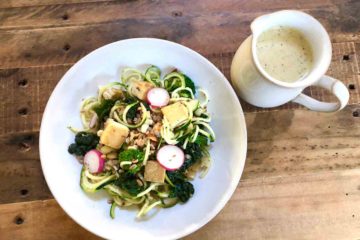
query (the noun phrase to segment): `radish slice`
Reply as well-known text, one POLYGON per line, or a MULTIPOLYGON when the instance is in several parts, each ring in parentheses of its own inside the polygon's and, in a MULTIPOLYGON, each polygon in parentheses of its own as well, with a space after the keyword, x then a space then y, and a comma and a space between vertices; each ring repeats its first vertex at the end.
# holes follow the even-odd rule
POLYGON ((167 170, 173 171, 174 170, 178 169, 183 165, 185 157, 182 149, 174 145, 166 145, 159 149, 157 153, 157 160, 161 166, 167 170))
POLYGON ((88 168, 90 173, 98 173, 103 171, 105 161, 103 157, 101 152, 97 150, 91 150, 85 154, 84 159, 84 163, 87 168, 88 168))
POLYGON ((169 103, 170 99, 170 95, 169 94, 165 89, 161 88, 153 88, 147 92, 147 100, 149 104, 153 107, 157 108, 165 106, 169 103))

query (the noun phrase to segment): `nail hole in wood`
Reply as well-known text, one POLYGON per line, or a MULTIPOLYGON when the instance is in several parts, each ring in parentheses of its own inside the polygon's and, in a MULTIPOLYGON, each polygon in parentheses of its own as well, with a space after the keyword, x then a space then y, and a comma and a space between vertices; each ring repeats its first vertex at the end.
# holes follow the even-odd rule
POLYGON ((64 51, 69 51, 71 47, 69 44, 65 44, 63 48, 64 51))
POLYGON ((18 216, 17 216, 14 221, 16 223, 14 224, 21 225, 24 221, 24 219, 22 217, 18 216))
POLYGON ((24 136, 23 140, 26 141, 33 141, 34 137, 31 135, 27 135, 25 136, 24 136))
POLYGON ((26 196, 28 194, 28 190, 26 189, 22 189, 21 191, 20 189, 20 193, 22 196, 26 196))
POLYGON ((63 20, 65 21, 69 19, 69 17, 67 13, 65 13, 62 17, 63 20))
POLYGON ((21 142, 19 145, 21 151, 29 151, 31 148, 29 144, 24 142, 21 142))
POLYGON ((355 85, 353 84, 349 84, 348 87, 350 90, 354 90, 355 89, 355 85))
POLYGON ((172 14, 173 17, 180 17, 184 14, 180 11, 173 11, 172 14))
POLYGON ((348 196, 348 193, 344 194, 347 196, 348 196))
POLYGON ((358 111, 354 111, 353 113, 353 117, 359 117, 359 115, 358 111))
POLYGON ((22 87, 26 87, 28 84, 28 80, 26 79, 22 79, 18 82, 18 86, 22 87))
POLYGON ((18 114, 23 115, 23 116, 27 115, 28 111, 28 109, 26 108, 22 108, 18 110, 18 114))
POLYGON ((348 55, 343 55, 343 60, 347 61, 350 60, 350 56, 348 55))
POLYGON ((353 213, 352 217, 354 218, 355 216, 353 213))

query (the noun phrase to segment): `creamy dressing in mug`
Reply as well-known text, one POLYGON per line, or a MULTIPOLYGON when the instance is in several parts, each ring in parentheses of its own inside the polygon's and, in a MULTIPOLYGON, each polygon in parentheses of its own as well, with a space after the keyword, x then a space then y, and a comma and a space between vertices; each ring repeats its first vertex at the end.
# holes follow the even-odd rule
POLYGON ((303 78, 311 71, 313 63, 313 55, 311 47, 309 43, 301 32, 293 28, 278 26, 280 27, 275 27, 263 32, 258 38, 256 45, 257 56, 261 66, 269 75, 278 80, 285 82, 294 82, 303 78))

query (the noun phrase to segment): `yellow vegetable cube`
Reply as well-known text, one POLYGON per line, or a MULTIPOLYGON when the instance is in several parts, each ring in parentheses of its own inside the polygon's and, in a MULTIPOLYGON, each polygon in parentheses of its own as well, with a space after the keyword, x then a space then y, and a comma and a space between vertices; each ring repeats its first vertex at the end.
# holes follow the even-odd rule
POLYGON ((165 169, 156 161, 148 161, 145 166, 145 170, 144 179, 147 181, 158 183, 164 183, 165 177, 165 169))
POLYGON ((105 128, 100 137, 100 143, 115 149, 119 149, 121 147, 129 133, 129 129, 126 126, 111 119, 108 119, 105 124, 105 128))
POLYGON ((154 85, 151 83, 144 81, 140 81, 134 80, 129 83, 129 90, 131 94, 141 100, 146 101, 147 97, 147 94, 150 89, 154 88, 154 85))
POLYGON ((162 108, 161 110, 164 116, 169 123, 172 129, 180 125, 186 121, 188 120, 189 116, 188 110, 186 106, 182 103, 181 102, 177 102, 175 103, 162 108))

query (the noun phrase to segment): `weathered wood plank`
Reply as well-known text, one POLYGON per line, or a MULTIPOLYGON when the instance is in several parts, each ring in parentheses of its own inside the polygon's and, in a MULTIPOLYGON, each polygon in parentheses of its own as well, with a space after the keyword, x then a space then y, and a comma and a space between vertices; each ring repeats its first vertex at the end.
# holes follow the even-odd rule
POLYGON ((0 182, 4 183, 0 188, 0 203, 4 203, 35 200, 53 198, 47 186, 40 166, 38 144, 38 132, 30 132, 21 134, 11 135, 4 136, 0 138, 0 148, 2 152, 0 159, 0 163, 2 167, 0 170, 0 182))
POLYGON ((348 107, 340 112, 331 114, 327 114, 303 110, 285 110, 274 112, 265 112, 261 114, 257 113, 246 114, 246 118, 248 133, 248 155, 243 178, 260 178, 263 176, 275 176, 292 175, 322 171, 350 169, 360 168, 360 144, 357 140, 360 135, 360 117, 353 117, 354 113, 359 111, 359 105, 348 107))
POLYGON ((212 239, 216 240, 227 239, 322 239, 332 240, 351 239, 360 239, 358 219, 360 215, 360 200, 358 174, 359 170, 352 171, 330 172, 313 175, 301 175, 294 177, 279 177, 253 181, 243 180, 231 200, 220 214, 212 221, 202 229, 185 239, 212 239))
MULTIPOLYGON (((351 169, 360 169, 360 144, 358 140, 360 136, 360 117, 353 117, 353 112, 360 111, 360 105, 348 106, 344 111, 331 114, 316 113, 304 110, 285 110, 257 113, 249 113, 245 114, 248 130, 248 151, 246 163, 242 179, 247 180, 283 176, 318 173, 351 169)), ((10 181, 14 183, 10 186, 4 185, 0 187, 0 203, 6 203, 38 199, 46 199, 51 196, 42 176, 39 161, 37 132, 7 134, 0 138, 0 149, 4 149, 3 153, 0 158, 0 165, 5 166, 0 172, 0 181, 10 181), (19 194, 23 188, 29 190, 29 194, 25 199, 19 194)))
POLYGON ((0 8, 17 8, 26 7, 37 6, 50 5, 65 4, 84 3, 102 2, 119 1, 117 0, 29 0, 1 0, 0 3, 0 8))
MULTIPOLYGON (((358 178, 360 170, 345 170, 347 171, 326 172, 319 174, 308 174, 296 176, 285 176, 270 178, 263 178, 252 180, 242 180, 233 197, 220 214, 206 226, 184 239, 295 239, 322 239, 325 235, 327 240, 358 239, 360 227, 357 220, 360 215, 360 199, 358 178)), ((21 203, 5 204, 0 205, 0 238, 5 240, 10 239, 33 239, 35 232, 37 239, 98 239, 97 237, 87 232, 68 217, 54 200, 21 203), (19 218, 23 220, 22 224, 16 224, 16 220, 20 223, 19 218)))
POLYGON ((320 1, 283 1, 276 4, 268 5, 260 9, 254 6, 261 4, 260 0, 248 2, 249 1, 228 1, 214 2, 209 0, 203 1, 192 1, 191 10, 181 1, 116 1, 98 2, 78 4, 65 4, 43 5, 31 7, 11 8, 0 9, 0 29, 37 28, 82 25, 110 22, 133 18, 140 19, 152 19, 169 16, 178 17, 192 17, 205 14, 212 15, 220 13, 224 15, 240 13, 246 15, 256 16, 268 11, 273 11, 290 8, 303 9, 316 12, 321 9, 320 17, 326 12, 339 11, 340 5, 348 5, 350 1, 342 1, 337 3, 320 1), (158 10, 163 8, 163 12, 158 10))
POLYGON ((0 205, 0 239, 5 240, 15 239, 20 240, 44 239, 48 240, 67 239, 99 239, 95 236, 79 226, 63 212, 55 201, 56 200, 49 200, 47 201, 40 201, 12 204, 6 204, 0 205))
POLYGON ((0 117, 1 121, 0 130, 0 135, 13 132, 21 132, 38 131, 40 126, 41 117, 49 97, 56 84, 69 67, 66 65, 61 65, 52 67, 40 68, 0 70, 0 102, 0 117))
MULTIPOLYGON (((17 132, 35 131, 39 130, 41 117, 50 94, 64 73, 70 68, 71 64, 67 65, 62 65, 43 67, 24 68, 0 70, 0 90, 2 94, 0 94, 0 118, 2 122, 0 126, 0 135, 17 132)), ((328 74, 340 79, 346 84, 350 86, 350 104, 355 104, 360 103, 360 80, 359 69, 355 50, 354 43, 335 43, 333 47, 334 54, 328 74), (344 56, 348 56, 350 60, 344 60, 344 56)), ((226 53, 212 54, 207 56, 228 78, 233 52, 226 53)), ((321 100, 328 101, 333 99, 331 94, 321 89, 313 87, 307 90, 308 94, 321 100)), ((253 107, 243 102, 245 112, 262 111, 266 110, 253 107)), ((294 108, 294 105, 289 105, 282 106, 282 109, 287 109, 294 108)))
POLYGON ((67 5, 58 5, 37 7, 26 12, 27 8, 4 10, 1 19, 3 28, 21 27, 48 27, 38 29, 2 30, 0 36, 0 68, 10 68, 69 63, 73 63, 89 52, 105 44, 122 39, 136 37, 154 37, 168 39, 186 45, 206 55, 217 53, 223 53, 234 52, 242 41, 250 34, 249 24, 257 16, 274 10, 275 6, 296 6, 302 8, 308 6, 305 10, 317 17, 329 31, 334 42, 354 41, 359 38, 360 23, 355 10, 360 8, 358 3, 346 3, 326 4, 320 7, 320 2, 308 3, 304 5, 285 2, 267 5, 259 12, 247 12, 246 9, 255 9, 256 2, 247 4, 239 2, 234 5, 233 1, 222 1, 218 4, 196 1, 191 5, 191 12, 186 6, 178 2, 173 6, 163 2, 155 1, 150 4, 132 3, 117 4, 112 2, 96 3, 100 9, 82 4, 69 7, 68 20, 63 20, 67 5), (20 17, 16 11, 26 11, 20 17), (328 16, 337 13, 336 18, 328 18, 328 16), (70 16, 70 11, 77 11, 77 14, 71 13, 75 16, 70 16), (128 11, 115 11, 119 8, 128 11), (167 11, 158 11, 166 7, 167 11), (52 26, 61 26, 63 27, 48 28, 52 26), (159 15, 153 13, 162 12, 159 15))

